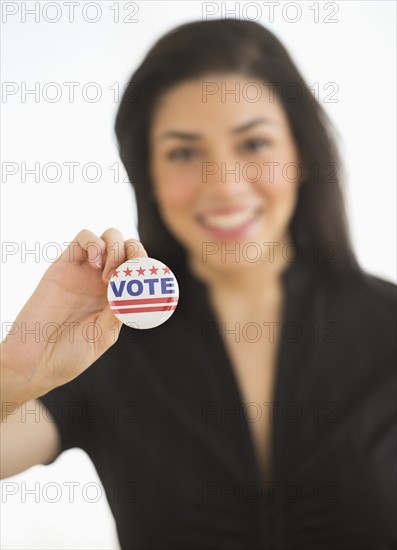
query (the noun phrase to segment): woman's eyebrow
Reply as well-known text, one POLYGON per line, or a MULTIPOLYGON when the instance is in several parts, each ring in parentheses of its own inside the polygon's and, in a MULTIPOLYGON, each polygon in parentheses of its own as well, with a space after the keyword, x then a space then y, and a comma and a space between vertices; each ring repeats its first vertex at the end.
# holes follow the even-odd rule
POLYGON ((264 124, 277 125, 277 123, 275 120, 267 118, 257 118, 247 123, 232 130, 231 131, 232 134, 239 133, 251 128, 260 124, 264 124))
MULTIPOLYGON (((157 138, 159 140, 163 140, 169 138, 175 138, 189 140, 191 141, 200 139, 202 135, 181 131, 176 130, 172 130, 164 133, 157 138)), ((257 118, 229 131, 232 134, 234 134, 242 132, 252 128, 253 127, 262 124, 269 124, 276 125, 277 123, 275 120, 266 118, 257 118)))

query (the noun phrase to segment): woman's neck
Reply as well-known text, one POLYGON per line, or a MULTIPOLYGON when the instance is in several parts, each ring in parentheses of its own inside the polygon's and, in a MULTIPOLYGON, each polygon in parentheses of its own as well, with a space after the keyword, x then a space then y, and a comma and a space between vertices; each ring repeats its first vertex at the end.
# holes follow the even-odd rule
POLYGON ((232 297, 236 299, 241 299, 250 304, 260 304, 272 302, 273 296, 280 294, 281 284, 281 274, 291 265, 289 261, 285 259, 282 252, 284 244, 291 242, 286 239, 279 245, 274 247, 274 258, 267 256, 257 262, 248 264, 242 266, 238 264, 229 268, 224 264, 218 267, 210 264, 210 262, 205 263, 192 256, 188 256, 188 262, 191 272, 202 282, 208 286, 211 294, 219 294, 232 297))

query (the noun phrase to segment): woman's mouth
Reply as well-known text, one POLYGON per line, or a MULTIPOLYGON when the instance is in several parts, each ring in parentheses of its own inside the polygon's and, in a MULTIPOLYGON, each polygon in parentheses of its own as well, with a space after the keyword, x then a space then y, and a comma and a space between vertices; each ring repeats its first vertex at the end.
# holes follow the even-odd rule
POLYGON ((250 209, 225 209, 214 212, 198 215, 197 220, 200 226, 211 236, 217 238, 231 239, 241 237, 248 234, 254 226, 262 213, 262 208, 254 210, 250 209))

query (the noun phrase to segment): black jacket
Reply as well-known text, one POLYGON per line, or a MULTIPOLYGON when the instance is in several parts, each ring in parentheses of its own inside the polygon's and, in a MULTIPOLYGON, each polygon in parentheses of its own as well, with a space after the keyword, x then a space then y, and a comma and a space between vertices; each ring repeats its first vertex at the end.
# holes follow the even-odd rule
POLYGON ((319 550, 354 549, 391 550, 397 548, 396 517, 396 285, 370 275, 354 278, 327 278, 307 264, 293 263, 283 275, 286 300, 277 363, 273 404, 254 404, 262 414, 271 409, 274 474, 273 483, 264 486, 260 480, 241 395, 208 299, 206 287, 186 270, 178 276, 181 299, 172 317, 158 328, 139 331, 123 326, 119 340, 82 375, 40 398, 54 416, 60 431, 63 451, 76 446, 86 451, 97 469, 116 521, 122 549, 216 550, 291 549, 319 550))

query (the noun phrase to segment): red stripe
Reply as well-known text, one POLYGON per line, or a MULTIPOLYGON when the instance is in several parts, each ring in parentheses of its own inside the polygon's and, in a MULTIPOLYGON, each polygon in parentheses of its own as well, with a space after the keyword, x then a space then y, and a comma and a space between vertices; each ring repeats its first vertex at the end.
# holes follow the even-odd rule
POLYGON ((150 312, 167 311, 174 310, 176 309, 176 305, 171 305, 169 306, 149 307, 133 308, 123 309, 111 308, 112 311, 119 314, 132 313, 150 312))
POLYGON ((179 299, 176 297, 168 297, 164 298, 153 298, 137 299, 123 300, 119 300, 109 301, 109 304, 114 306, 133 305, 157 303, 169 303, 177 301, 179 299))

